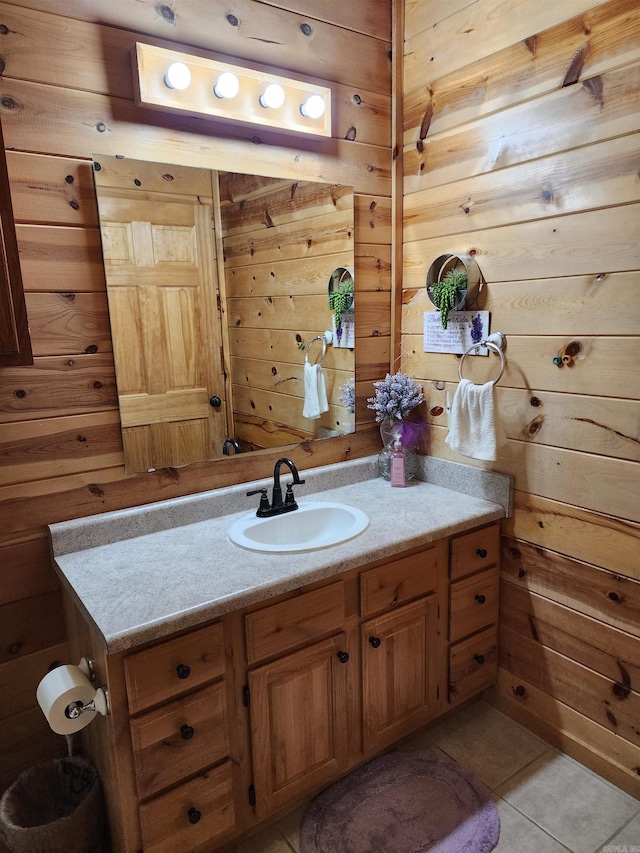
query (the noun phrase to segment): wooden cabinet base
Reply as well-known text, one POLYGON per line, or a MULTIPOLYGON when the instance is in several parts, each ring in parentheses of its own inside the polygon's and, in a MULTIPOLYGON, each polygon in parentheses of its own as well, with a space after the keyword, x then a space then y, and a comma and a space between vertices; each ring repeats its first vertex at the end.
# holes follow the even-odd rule
POLYGON ((216 850, 297 805, 357 766, 496 681, 497 542, 498 524, 442 541, 351 570, 225 615, 214 622, 123 653, 105 656, 94 633, 68 598, 68 627, 74 653, 93 655, 98 679, 109 689, 112 713, 83 732, 85 751, 100 770, 111 821, 114 853, 190 853, 216 850))

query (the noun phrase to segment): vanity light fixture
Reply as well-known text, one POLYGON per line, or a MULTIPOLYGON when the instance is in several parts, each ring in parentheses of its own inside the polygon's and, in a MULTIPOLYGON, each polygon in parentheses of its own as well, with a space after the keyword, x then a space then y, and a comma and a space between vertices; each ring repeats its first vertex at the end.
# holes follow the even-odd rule
POLYGON ((329 137, 331 133, 331 88, 283 77, 269 72, 240 67, 226 62, 183 53, 137 42, 132 51, 136 105, 174 112, 183 112, 193 115, 212 117, 271 127, 283 130, 329 137))

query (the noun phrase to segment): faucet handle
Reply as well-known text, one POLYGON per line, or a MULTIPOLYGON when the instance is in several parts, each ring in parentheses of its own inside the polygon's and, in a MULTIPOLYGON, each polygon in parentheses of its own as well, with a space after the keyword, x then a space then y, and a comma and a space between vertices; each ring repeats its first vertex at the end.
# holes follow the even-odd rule
POLYGON ((271 507, 268 500, 267 491, 267 487, 249 491, 245 494, 248 496, 252 496, 257 494, 261 495, 259 507, 256 514, 261 516, 261 514, 269 511, 271 507))
POLYGON ((284 502, 285 506, 297 505, 295 499, 293 491, 293 483, 287 484, 285 498, 284 502))

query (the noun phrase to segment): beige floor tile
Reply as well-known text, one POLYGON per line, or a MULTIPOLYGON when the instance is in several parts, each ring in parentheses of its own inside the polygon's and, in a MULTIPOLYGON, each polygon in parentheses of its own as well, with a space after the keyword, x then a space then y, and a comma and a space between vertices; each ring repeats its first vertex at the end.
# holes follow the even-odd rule
POLYGON ((495 797, 497 807, 500 818, 500 840, 493 853, 554 853, 567 853, 567 848, 558 842, 501 798, 495 797))
POLYGON ((552 750, 535 761, 496 790, 496 794, 503 798, 574 853, 593 853, 638 811, 638 801, 567 756, 552 750))
POLYGON ((300 850, 300 834, 303 817, 307 806, 303 806, 276 823, 277 827, 296 853, 300 850))
POLYGON ((494 789, 512 775, 543 754, 551 749, 550 745, 499 711, 483 701, 479 701, 465 708, 426 733, 431 743, 436 745, 480 778, 489 788, 494 789))
POLYGON ((233 848, 233 853, 292 853, 292 849, 278 829, 274 826, 265 829, 249 837, 233 848))
POLYGON ((605 844, 600 849, 599 853, 640 853, 640 813, 631 821, 618 833, 605 844))

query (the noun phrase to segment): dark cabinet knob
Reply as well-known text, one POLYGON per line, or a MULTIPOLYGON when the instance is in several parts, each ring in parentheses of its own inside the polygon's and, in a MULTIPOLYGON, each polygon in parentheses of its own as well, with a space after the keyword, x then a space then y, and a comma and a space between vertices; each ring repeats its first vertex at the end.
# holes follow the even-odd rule
POLYGON ((474 660, 480 665, 484 664, 485 659, 484 655, 480 654, 476 654, 474 656, 474 660))
POLYGON ((183 740, 189 740, 193 737, 194 733, 194 728, 187 724, 183 724, 180 729, 180 735, 183 740))
POLYGON ((200 821, 201 817, 201 813, 197 808, 191 807, 188 811, 188 819, 191 824, 196 824, 200 821))
POLYGON ((369 642, 374 649, 378 648, 381 644, 381 639, 378 637, 373 636, 369 637, 369 642))
POLYGON ((222 404, 222 401, 220 397, 216 395, 209 397, 209 403, 211 407, 216 408, 220 408, 222 404))
POLYGON ((176 673, 179 679, 185 679, 189 677, 191 671, 189 666, 184 664, 179 664, 176 668, 176 673))
POLYGON ((348 662, 349 658, 349 653, 344 651, 341 651, 337 653, 337 657, 340 663, 344 663, 348 662))
POLYGON ((486 549, 480 548, 476 549, 476 554, 482 559, 486 558, 488 553, 486 549))
POLYGON ((484 604, 486 600, 486 597, 482 594, 476 594, 475 596, 475 600, 480 604, 484 604))

